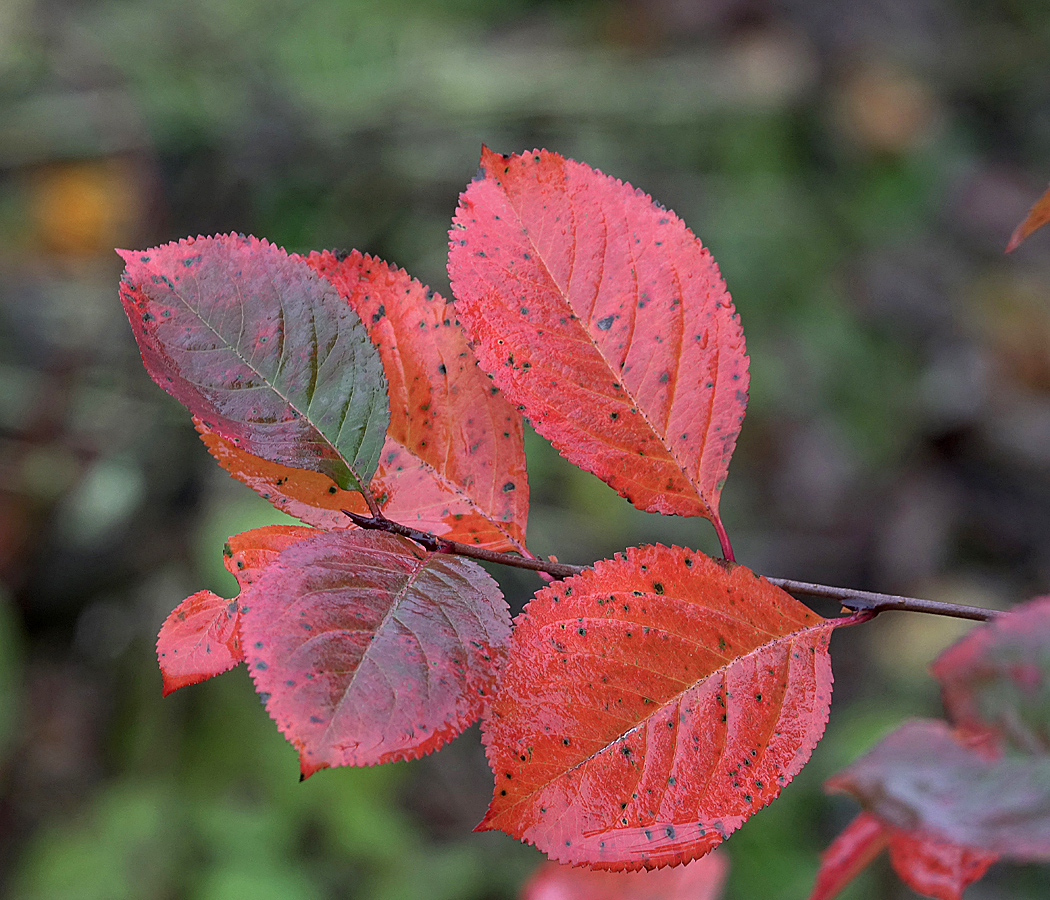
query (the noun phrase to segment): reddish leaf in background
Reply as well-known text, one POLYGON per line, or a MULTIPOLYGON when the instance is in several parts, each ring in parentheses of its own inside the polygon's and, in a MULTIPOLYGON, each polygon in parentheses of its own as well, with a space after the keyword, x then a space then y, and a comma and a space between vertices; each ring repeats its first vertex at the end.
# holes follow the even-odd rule
POLYGON ((560 862, 585 863, 601 869, 630 870, 682 863, 704 855, 778 794, 806 762, 826 726, 832 683, 828 646, 832 630, 845 620, 826 620, 742 566, 719 563, 688 549, 651 546, 635 549, 539 592, 516 622, 507 668, 482 734, 496 782, 493 800, 479 830, 499 829, 533 844, 560 862))
POLYGON ((941 900, 961 900, 965 888, 982 877, 990 866, 998 860, 998 855, 983 850, 934 840, 918 832, 909 832, 890 827, 889 853, 892 866, 901 879, 918 893, 941 900))
POLYGON ((920 831, 934 841, 956 844, 1013 859, 1035 861, 1050 860, 1050 755, 1007 756, 994 760, 963 745, 947 724, 936 719, 907 722, 864 756, 828 781, 827 790, 848 793, 884 822, 907 831, 920 831))
MULTIPOLYGON (((240 607, 238 599, 228 600, 208 591, 199 591, 181 603, 169 616, 162 626, 157 641, 158 662, 162 673, 164 697, 183 686, 195 684, 226 671, 244 661, 240 639, 240 607)), ((314 529, 295 526, 270 526, 252 530, 230 538, 224 552, 224 565, 236 577, 242 592, 283 549, 316 533, 314 529)))
POLYGON ((821 865, 809 900, 831 900, 862 871, 889 845, 889 829, 875 816, 862 812, 837 836, 821 857, 821 865))
POLYGON ((357 530, 322 533, 283 552, 259 577, 244 598, 241 629, 250 672, 271 716, 299 753, 303 778, 327 766, 368 765, 418 757, 437 749, 477 719, 489 701, 506 648, 510 625, 506 604, 494 581, 476 564, 465 558, 429 553, 412 542, 394 535, 357 530))
POLYGON ((831 900, 884 849, 888 848, 892 865, 902 880, 918 892, 942 900, 960 900, 966 887, 981 877, 998 857, 981 850, 932 840, 920 832, 906 831, 887 825, 871 813, 860 813, 822 855, 822 862, 810 900, 831 900))
MULTIPOLYGON (((525 551, 524 535, 529 501, 521 416, 500 396, 477 366, 450 304, 402 271, 356 251, 342 258, 326 252, 312 255, 305 261, 334 286, 361 318, 382 359, 389 386, 391 422, 371 490, 388 518, 441 536, 498 551, 525 551)), ((197 422, 197 426, 208 449, 226 470, 285 512, 313 525, 327 529, 346 528, 350 523, 342 511, 368 512, 359 493, 337 489, 325 476, 272 463, 248 454, 197 422)))
POLYGON ((748 362, 740 323, 714 260, 678 217, 634 188, 588 167, 545 151, 506 158, 485 148, 476 179, 462 195, 450 235, 449 271, 458 312, 485 371, 569 461, 598 475, 642 510, 709 517, 724 538, 718 515, 719 497, 747 404, 748 362))
POLYGON ((358 317, 308 265, 264 241, 234 235, 189 239, 144 251, 119 251, 127 264, 121 283, 121 297, 148 372, 155 381, 212 429, 250 453, 281 464, 323 472, 345 490, 368 481, 374 473, 389 420, 382 363, 358 317))
POLYGON ((1014 608, 1009 614, 972 629, 967 635, 943 653, 931 667, 931 671, 941 684, 945 708, 955 724, 967 733, 989 735, 998 743, 1004 738, 1021 752, 1050 754, 1050 597, 1040 597, 1014 608))
POLYGON ((1035 202, 1026 217, 1017 227, 1012 234, 1005 251, 1009 253, 1016 249, 1023 241, 1035 231, 1050 222, 1050 188, 1035 202))
POLYGON ((627 873, 613 873, 563 865, 549 861, 541 865, 523 886, 519 896, 521 900, 719 900, 728 868, 728 859, 722 852, 715 851, 684 866, 656 871, 643 871, 627 873))

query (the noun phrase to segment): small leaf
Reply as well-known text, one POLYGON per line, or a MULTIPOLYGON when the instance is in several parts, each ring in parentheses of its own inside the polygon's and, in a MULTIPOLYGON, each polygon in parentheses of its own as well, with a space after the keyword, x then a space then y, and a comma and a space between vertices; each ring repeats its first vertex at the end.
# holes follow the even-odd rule
POLYGON ((286 550, 263 572, 244 599, 242 634, 249 670, 270 715, 299 753, 303 778, 327 766, 368 765, 419 757, 441 746, 476 720, 490 699, 506 646, 510 623, 506 605, 494 581, 476 564, 463 558, 429 553, 410 541, 393 535, 355 530, 320 534, 286 550))
POLYGON ((163 681, 163 696, 167 695, 184 686, 195 684, 229 670, 243 661, 239 630, 239 607, 237 601, 225 599, 210 591, 202 590, 190 596, 176 607, 162 625, 157 642, 157 655, 163 681))
POLYGON ((642 510, 709 517, 719 529, 718 500, 746 407, 749 367, 740 323, 714 260, 679 218, 636 189, 588 167, 545 151, 508 157, 484 150, 478 175, 462 196, 450 235, 449 271, 458 312, 482 366, 500 388, 569 461, 596 474, 642 510))
POLYGON ((934 840, 919 832, 904 831, 886 824, 873 814, 861 812, 835 840, 822 857, 822 863, 810 900, 831 900, 884 849, 888 848, 892 865, 902 880, 919 893, 942 900, 961 900, 964 889, 983 875, 998 856, 980 850, 934 840))
POLYGON ((1015 748, 1028 753, 1050 753, 1050 597, 1040 597, 1016 607, 1007 615, 977 626, 940 656, 930 669, 941 684, 945 708, 955 724, 965 731, 978 734, 989 732, 997 740, 1005 739, 1015 748))
POLYGON ((506 671, 482 734, 496 782, 493 800, 479 830, 497 829, 534 844, 557 861, 626 871, 682 863, 704 855, 778 794, 807 761, 827 722, 832 679, 827 647, 837 621, 824 619, 744 567, 718 563, 692 550, 651 546, 635 549, 539 592, 516 622, 506 671))
POLYGON ((728 868, 728 858, 721 852, 715 851, 702 858, 680 867, 655 871, 643 871, 627 873, 614 873, 562 865, 548 861, 537 869, 523 887, 520 894, 520 900, 716 900, 720 897, 728 868))
POLYGON ((862 871, 888 846, 891 831, 876 816, 862 812, 837 836, 821 857, 821 864, 809 900, 831 900, 862 871))
POLYGON ((359 318, 309 266, 262 240, 226 235, 185 240, 144 251, 120 251, 126 263, 120 294, 148 371, 157 384, 182 403, 209 428, 250 453, 278 463, 325 473, 343 489, 356 488, 372 478, 389 420, 382 364, 359 318))
POLYGON ((1035 231, 1050 222, 1050 187, 1030 209, 1026 217, 1017 227, 1012 234, 1005 251, 1009 253, 1016 249, 1023 241, 1035 231))
MULTIPOLYGON (((164 697, 183 686, 195 684, 226 671, 243 662, 243 650, 240 641, 240 605, 238 599, 227 600, 209 591, 200 591, 183 601, 169 616, 160 630, 157 645, 158 662, 162 673, 164 697)), ((224 553, 224 565, 236 578, 243 591, 283 549, 316 533, 314 529, 294 526, 269 526, 252 530, 230 538, 224 553)))
POLYGON ((946 723, 935 720, 919 720, 906 723, 859 760, 826 782, 828 790, 850 793, 868 810, 887 823, 908 831, 921 831, 932 840, 962 845, 1008 858, 1031 861, 1050 860, 1050 755, 993 759, 962 745, 946 723))

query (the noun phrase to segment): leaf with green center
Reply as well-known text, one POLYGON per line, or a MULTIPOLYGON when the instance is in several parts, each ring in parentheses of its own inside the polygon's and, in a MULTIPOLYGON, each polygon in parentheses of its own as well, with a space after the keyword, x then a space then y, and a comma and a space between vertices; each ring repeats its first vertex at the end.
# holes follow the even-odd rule
POLYGON ((449 272, 459 314, 484 370, 567 459, 599 476, 642 510, 711 518, 727 548, 718 514, 719 498, 748 400, 748 360, 739 321, 714 260, 678 217, 635 189, 588 167, 546 151, 506 157, 484 149, 479 174, 461 197, 450 235, 449 272))
POLYGON ((369 765, 418 757, 437 749, 477 719, 489 701, 506 648, 510 625, 506 603, 494 581, 474 561, 429 552, 403 537, 357 529, 319 534, 282 552, 244 595, 241 628, 250 673, 271 717, 299 753, 303 778, 328 766, 369 765))
POLYGON ((847 620, 825 620, 742 566, 719 563, 688 549, 651 546, 635 549, 540 591, 517 621, 499 693, 484 724, 484 740, 496 783, 492 802, 479 830, 498 829, 534 844, 558 861, 618 871, 684 863, 705 854, 777 795, 807 761, 827 722, 832 679, 827 647, 833 629, 847 620))
MULTIPOLYGON (((389 387, 391 422, 370 491, 389 518, 439 536, 493 550, 527 553, 524 539, 529 497, 524 455, 522 418, 495 389, 478 367, 450 303, 399 269, 356 251, 338 256, 328 252, 310 254, 305 261, 334 286, 361 319, 382 359, 389 387)), ((340 490, 321 474, 279 465, 250 455, 196 421, 208 450, 224 468, 283 511, 313 525, 329 529, 349 527, 344 509, 366 514, 367 508, 358 493, 340 490)))
POLYGON ((380 358, 358 317, 329 283, 315 274, 305 262, 264 241, 232 235, 182 240, 146 251, 120 251, 126 263, 120 294, 148 372, 157 384, 182 403, 209 428, 250 453, 283 465, 322 472, 345 490, 365 484, 374 474, 389 420, 385 379, 380 358))

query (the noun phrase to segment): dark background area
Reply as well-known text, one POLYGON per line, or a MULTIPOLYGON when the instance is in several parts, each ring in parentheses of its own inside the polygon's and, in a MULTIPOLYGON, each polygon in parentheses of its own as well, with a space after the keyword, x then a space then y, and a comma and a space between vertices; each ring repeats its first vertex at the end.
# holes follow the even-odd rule
MULTIPOLYGON (((369 770, 324 771, 300 786, 295 756, 261 708, 243 668, 162 700, 153 644, 166 613, 198 588, 236 593, 220 562, 226 536, 281 519, 268 505, 220 471, 199 443, 186 412, 148 380, 117 298, 118 246, 139 248, 197 233, 250 232, 296 251, 353 247, 381 256, 446 294, 447 227, 484 143, 503 153, 546 147, 629 181, 681 215, 718 259, 743 322, 752 359, 751 404, 721 506, 739 561, 764 574, 1001 607, 1050 590, 1050 237, 1042 231, 1009 258, 1005 241, 1050 178, 1050 6, 1025 0, 711 0, 309 0, 4 0, 0 23, 0 892, 18 900, 511 899, 541 855, 501 834, 470 835, 492 791, 476 729, 426 760, 369 770)), ((729 898, 804 898, 824 847, 856 811, 851 801, 823 796, 820 783, 907 716, 941 714, 927 664, 969 626, 946 619, 892 613, 834 638, 836 696, 826 737, 796 782, 729 841, 729 898)), ((634 544, 659 541, 718 551, 709 524, 641 514, 530 434, 531 548, 583 564, 634 544)), ((998 864, 966 897, 1045 897, 1047 869, 998 864)), ((880 862, 843 896, 853 899, 911 897, 880 862)), ((498 572, 516 610, 539 582, 498 572)))

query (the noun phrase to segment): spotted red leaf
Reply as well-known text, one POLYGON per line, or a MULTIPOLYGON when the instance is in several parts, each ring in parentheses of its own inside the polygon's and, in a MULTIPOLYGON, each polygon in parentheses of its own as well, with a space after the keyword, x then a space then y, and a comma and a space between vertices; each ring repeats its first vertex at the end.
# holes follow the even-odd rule
POLYGON ((910 831, 921 831, 935 841, 956 844, 1013 859, 1039 861, 1050 860, 1050 754, 1012 755, 995 758, 964 745, 946 723, 936 720, 919 720, 906 723, 865 755, 828 781, 828 790, 850 793, 868 810, 888 824, 910 831))
POLYGON ((941 684, 945 708, 956 726, 972 734, 986 734, 995 741, 1007 743, 1018 750, 1029 753, 1050 753, 1050 597, 1040 597, 1016 607, 1007 615, 975 627, 962 639, 944 652, 932 666, 932 672, 941 684))
POLYGON ((239 606, 237 601, 223 598, 210 591, 202 590, 190 596, 175 608, 162 625, 156 646, 158 662, 162 675, 164 697, 182 687, 198 683, 229 670, 243 661, 239 629, 239 606))
MULTIPOLYGON (((225 599, 209 591, 199 591, 181 603, 164 622, 158 636, 157 653, 163 680, 163 692, 166 696, 181 687, 197 683, 224 672, 244 661, 240 638, 240 605, 238 599, 225 599)), ((284 548, 315 534, 315 529, 293 526, 270 526, 252 530, 230 538, 224 552, 224 565, 236 577, 242 592, 284 548)))
POLYGON ((146 251, 120 251, 126 263, 120 293, 147 370, 156 382, 213 430, 250 453, 286 465, 323 472, 344 489, 366 484, 374 472, 389 420, 385 380, 379 356, 357 315, 306 263, 263 241, 234 235, 182 240, 146 251))
POLYGON ((715 851, 684 866, 656 871, 642 871, 627 873, 613 873, 563 865, 548 861, 539 867, 521 890, 520 900, 716 900, 720 897, 728 868, 728 858, 721 852, 715 851))
POLYGON ((596 564, 594 569, 541 590, 515 624, 505 676, 484 728, 484 739, 496 782, 493 800, 479 829, 499 829, 534 844, 556 860, 625 871, 681 863, 702 856, 777 795, 807 761, 827 722, 832 679, 827 649, 832 630, 843 621, 825 620, 744 567, 718 563, 694 551, 650 545, 596 564))
POLYGON ((270 715, 298 751, 303 777, 328 766, 367 765, 418 757, 441 746, 477 719, 490 698, 509 635, 509 613, 495 582, 476 563, 463 558, 430 553, 400 536, 357 530, 320 533, 282 552, 264 571, 245 596, 241 627, 249 670, 270 715))
POLYGON ((980 878, 998 857, 982 850, 933 840, 920 832, 912 832, 892 827, 869 813, 860 813, 823 854, 821 865, 810 900, 831 900, 883 850, 888 848, 892 865, 902 880, 919 893, 942 900, 960 900, 966 887, 980 878))
POLYGON ((719 529, 718 500, 746 407, 749 367, 741 326, 714 260, 679 218, 634 188, 581 164, 546 151, 507 157, 484 150, 478 175, 462 196, 450 235, 449 272, 458 311, 484 370, 565 457, 602 478, 642 510, 709 517, 719 529))
POLYGON ((1027 237, 1050 221, 1050 189, 1047 189, 1033 205, 1023 221, 1016 227, 1009 240, 1006 250, 1007 254, 1016 249, 1027 237))

